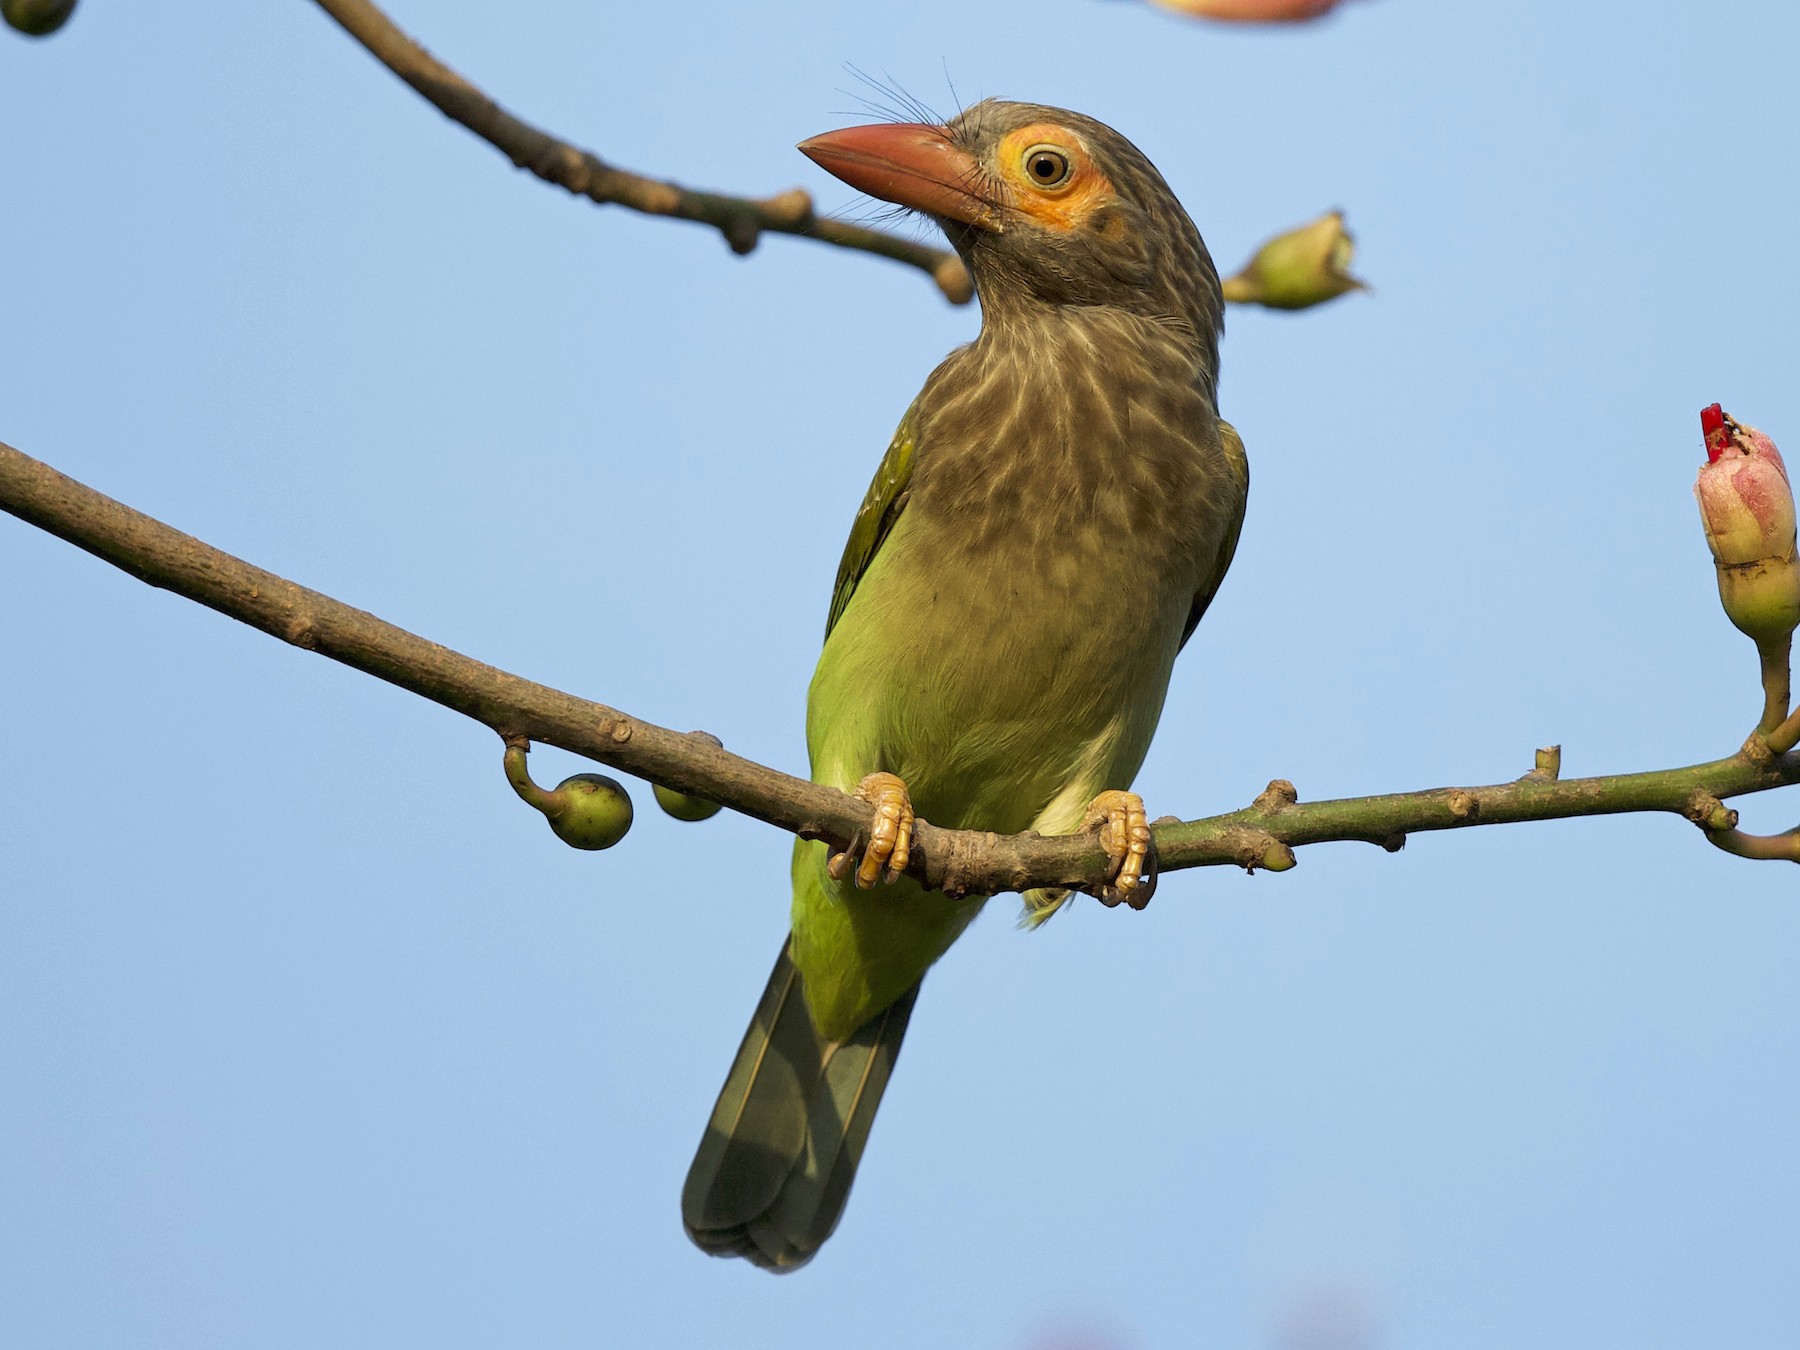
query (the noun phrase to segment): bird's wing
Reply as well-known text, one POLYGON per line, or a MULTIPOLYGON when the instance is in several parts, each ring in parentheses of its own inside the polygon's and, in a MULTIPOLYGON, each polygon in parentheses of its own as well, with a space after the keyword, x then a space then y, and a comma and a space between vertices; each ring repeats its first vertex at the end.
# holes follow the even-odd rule
POLYGON ((905 507, 915 456, 915 409, 909 408, 899 425, 857 513, 839 565, 826 630, 827 637, 847 607, 857 585, 905 507))
POLYGON ((1247 495, 1249 476, 1247 457, 1242 439, 1231 424, 1220 418, 1219 423, 1221 445, 1237 502, 1219 547, 1216 564, 1195 596, 1180 640, 1184 646, 1195 630, 1224 578, 1234 555, 1244 515, 1243 506, 1247 495))

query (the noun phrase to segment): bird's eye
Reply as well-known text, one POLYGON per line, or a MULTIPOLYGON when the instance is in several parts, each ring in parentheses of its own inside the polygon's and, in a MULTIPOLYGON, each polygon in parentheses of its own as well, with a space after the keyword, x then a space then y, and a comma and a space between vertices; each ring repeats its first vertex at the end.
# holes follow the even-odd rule
POLYGON ((1057 188, 1067 183, 1071 176, 1072 170, 1069 155, 1056 147, 1045 145, 1036 145, 1026 151, 1023 159, 1026 176, 1033 185, 1042 188, 1057 188))

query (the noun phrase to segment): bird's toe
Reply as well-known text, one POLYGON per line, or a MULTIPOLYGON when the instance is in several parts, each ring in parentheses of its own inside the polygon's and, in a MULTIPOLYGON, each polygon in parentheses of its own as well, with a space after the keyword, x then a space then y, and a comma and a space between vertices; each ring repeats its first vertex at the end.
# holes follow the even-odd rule
POLYGON ((837 881, 852 873, 853 861, 855 884, 860 889, 871 889, 884 875, 889 882, 897 880, 908 866, 915 815, 905 783, 893 773, 879 772, 865 776, 854 794, 875 807, 875 819, 866 843, 854 840, 849 850, 832 856, 828 863, 828 872, 837 881))
POLYGON ((1126 903, 1135 909, 1142 909, 1148 902, 1154 886, 1146 883, 1145 873, 1150 864, 1152 838, 1143 801, 1136 793, 1109 789, 1099 794, 1090 805, 1083 819, 1083 829, 1096 830, 1113 866, 1109 883, 1096 893, 1096 897, 1109 906, 1126 903))

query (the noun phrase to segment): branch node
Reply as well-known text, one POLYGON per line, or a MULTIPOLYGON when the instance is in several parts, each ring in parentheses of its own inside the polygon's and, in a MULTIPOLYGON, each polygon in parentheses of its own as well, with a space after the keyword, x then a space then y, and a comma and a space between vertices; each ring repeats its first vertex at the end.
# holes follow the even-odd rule
POLYGON ((1297 856, 1293 848, 1281 841, 1269 837, 1261 862, 1263 869, 1270 872, 1281 872, 1292 869, 1297 863, 1297 856))
POLYGON ((1459 822, 1466 822, 1473 819, 1478 814, 1479 806, 1476 798, 1464 789, 1451 789, 1447 795, 1446 803, 1452 817, 1459 822))
POLYGON ((959 305, 966 304, 973 298, 974 290, 971 276, 959 257, 951 255, 940 260, 932 270, 933 279, 943 294, 951 303, 959 305))
POLYGON ((1256 830, 1237 831, 1234 853, 1236 862, 1252 875, 1259 869, 1274 872, 1287 871, 1297 864, 1296 854, 1291 847, 1264 831, 1256 830))
POLYGON ((1777 754, 1771 743, 1774 736, 1781 734, 1782 728, 1777 728, 1776 731, 1766 734, 1759 730, 1753 731, 1739 749, 1738 755, 1752 765, 1764 765, 1773 760, 1777 754))
POLYGON ((1683 816, 1710 834, 1735 830, 1739 820, 1739 812, 1727 807, 1717 796, 1703 792, 1696 792, 1689 797, 1683 808, 1683 816))
POLYGON ((1522 776, 1522 781, 1553 782, 1559 780, 1561 764, 1561 745, 1553 745, 1537 749, 1534 758, 1534 768, 1522 776))
POLYGON ((1797 710, 1764 737, 1760 738, 1764 743, 1767 750, 1773 755, 1782 755, 1793 749, 1800 740, 1800 710, 1797 710))
POLYGON ((1253 810, 1265 815, 1274 815, 1297 803, 1297 792, 1293 783, 1287 780, 1276 779, 1271 781, 1262 793, 1257 796, 1252 805, 1253 810))
POLYGON ((762 204, 764 212, 772 226, 797 231, 802 229, 812 221, 814 214, 814 204, 811 196, 805 189, 795 188, 766 199, 762 204))
POLYGON ((597 176, 587 195, 604 204, 611 201, 637 206, 648 214, 682 217, 689 193, 676 185, 652 180, 634 181, 636 176, 606 167, 595 160, 604 177, 597 176), (619 189, 629 189, 636 199, 622 190, 616 193, 608 188, 608 182, 615 182, 619 189))
POLYGON ((1407 841, 1407 836, 1401 832, 1396 832, 1373 841, 1386 852, 1397 853, 1405 848, 1407 841))
POLYGON ((719 228, 732 252, 740 256, 747 255, 754 251, 760 241, 761 224, 748 212, 733 213, 719 228))
POLYGON ((608 733, 613 741, 622 744, 626 743, 631 739, 633 732, 632 727, 628 719, 621 717, 613 720, 608 733))

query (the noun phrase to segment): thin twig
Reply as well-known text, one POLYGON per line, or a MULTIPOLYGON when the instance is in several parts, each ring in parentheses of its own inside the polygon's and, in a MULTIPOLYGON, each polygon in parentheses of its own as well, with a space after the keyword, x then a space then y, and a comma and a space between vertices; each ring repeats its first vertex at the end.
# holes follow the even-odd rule
POLYGON ((1735 829, 1720 831, 1709 831, 1706 836, 1715 846, 1726 852, 1749 859, 1762 860, 1800 862, 1800 833, 1788 831, 1772 836, 1754 835, 1735 829))
MULTIPOLYGON (((722 804, 794 833, 842 848, 872 825, 872 807, 856 798, 733 755, 698 733, 681 734, 488 666, 238 559, 119 503, 0 443, 0 508, 113 564, 151 585, 175 592, 304 649, 330 657, 479 721, 510 741, 522 738, 558 746, 632 774, 722 804)), ((1558 780, 1535 771, 1509 783, 1298 804, 1292 784, 1276 781, 1247 809, 1203 820, 1159 824, 1154 830, 1160 871, 1228 864, 1279 871, 1289 865, 1293 847, 1328 841, 1365 841, 1393 850, 1414 832, 1613 813, 1661 811, 1684 815, 1712 833, 1736 823, 1718 799, 1800 782, 1800 755, 1770 755, 1754 737, 1738 755, 1702 765, 1621 776, 1558 780)), ((942 829, 919 820, 908 871, 930 886, 956 894, 995 893, 1037 886, 1101 887, 1108 881, 1109 862, 1092 834, 1051 838, 942 829)))
POLYGON ((1779 638, 1758 640, 1757 644, 1761 681, 1765 697, 1765 707, 1756 732, 1766 737, 1780 728, 1788 716, 1791 696, 1790 680, 1791 635, 1783 634, 1779 638))
POLYGON ((1797 710, 1763 738, 1767 746, 1773 753, 1782 754, 1793 749, 1800 741, 1800 710, 1797 710))
POLYGON ((954 253, 880 231, 816 216, 810 196, 799 188, 761 200, 700 191, 622 170, 513 116, 471 82, 432 56, 369 0, 316 0, 320 7, 383 64, 447 116, 504 152, 514 165, 597 203, 621 205, 640 212, 689 220, 717 228, 735 253, 751 253, 764 232, 791 234, 882 256, 924 270, 952 303, 964 304, 974 296, 969 274, 954 253))

